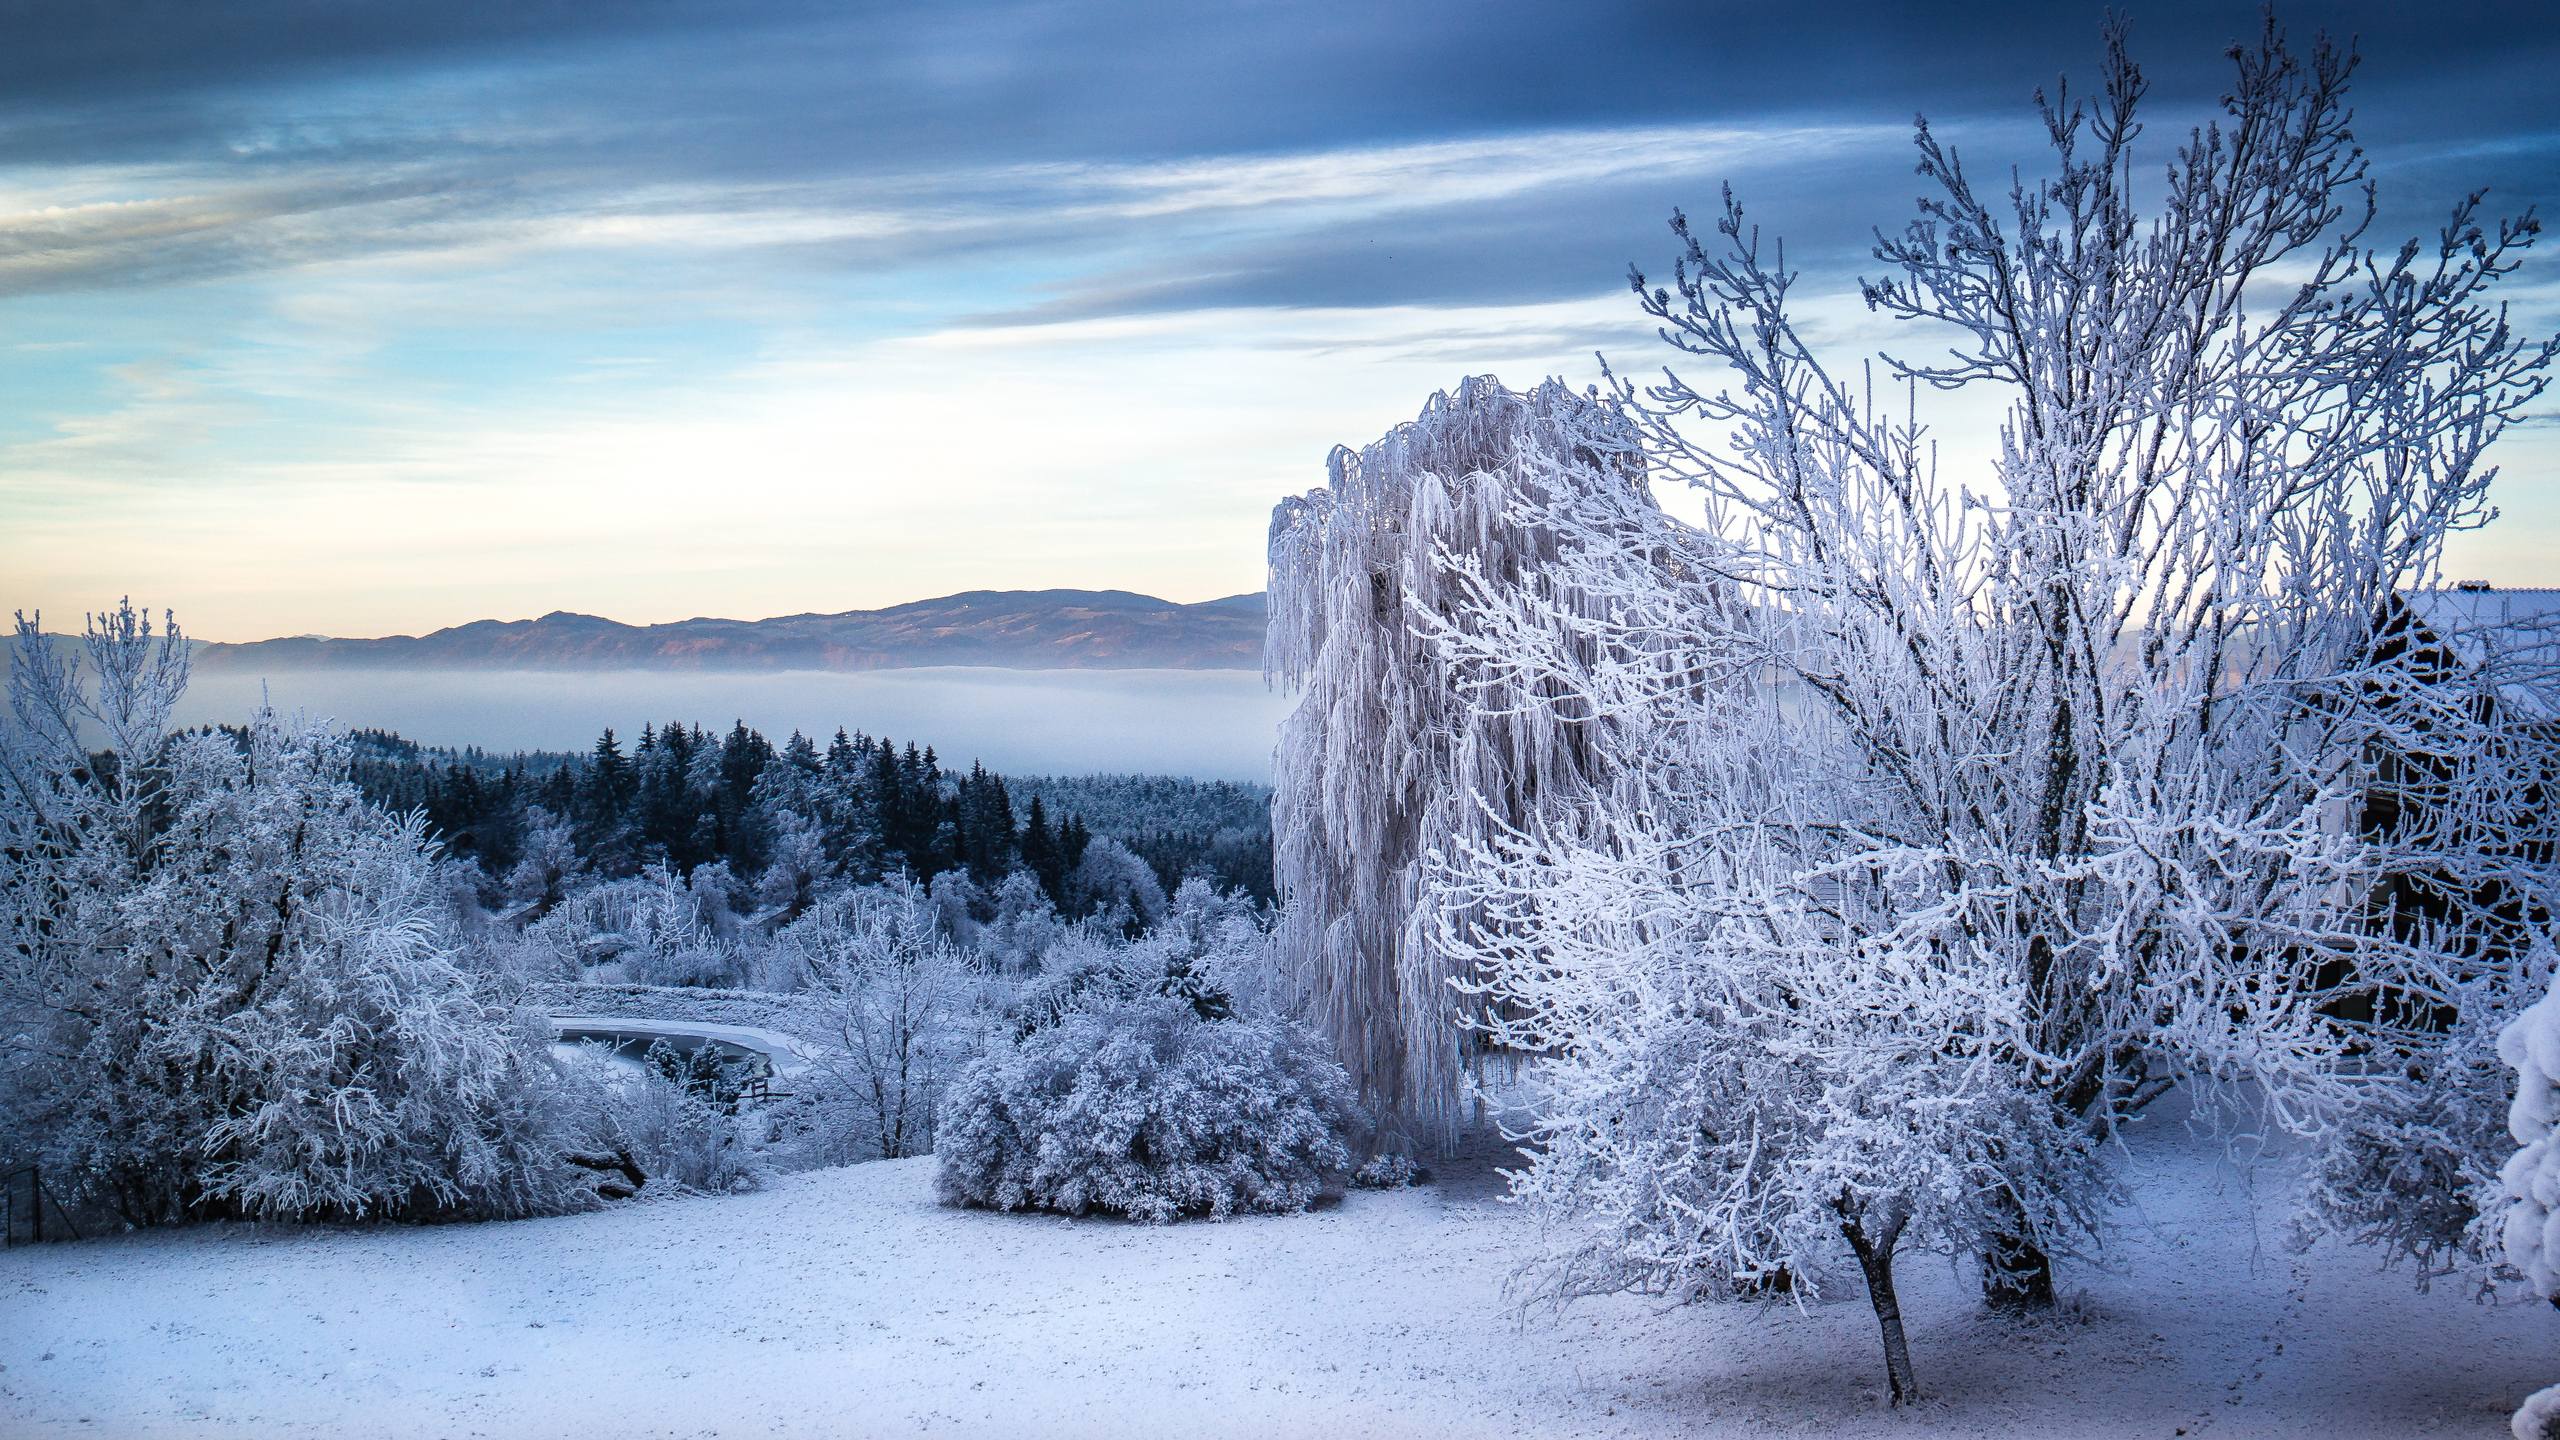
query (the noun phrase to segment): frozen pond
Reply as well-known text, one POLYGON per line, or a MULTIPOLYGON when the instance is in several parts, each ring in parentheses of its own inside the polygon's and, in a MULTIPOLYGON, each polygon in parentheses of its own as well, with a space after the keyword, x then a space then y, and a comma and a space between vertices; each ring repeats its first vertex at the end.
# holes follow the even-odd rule
POLYGON ((240 720, 258 704, 263 686, 278 709, 326 716, 350 728, 385 728, 423 743, 493 749, 586 749, 606 725, 628 740, 645 724, 678 720, 724 731, 740 719, 779 742, 795 728, 823 741, 839 727, 934 745, 945 765, 964 769, 974 761, 1011 773, 1155 772, 1218 779, 1268 781, 1275 730, 1288 700, 1269 691, 1256 672, 1224 670, 1023 671, 979 668, 933 668, 846 673, 521 672, 356 670, 288 671, 268 676, 199 668, 178 714, 183 723, 240 720))

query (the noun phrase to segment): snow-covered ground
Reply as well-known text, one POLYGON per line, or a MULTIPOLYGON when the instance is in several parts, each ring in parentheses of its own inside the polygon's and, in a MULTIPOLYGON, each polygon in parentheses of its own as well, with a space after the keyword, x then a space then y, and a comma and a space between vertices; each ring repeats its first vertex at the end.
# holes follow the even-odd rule
POLYGON ((1873 1320, 1856 1298, 1814 1311, 1664 1308, 1627 1298, 1523 1317, 1504 1298, 1505 1257, 1524 1232, 1482 1153, 1447 1168, 1435 1187, 1353 1197, 1329 1213, 1160 1228, 949 1211, 932 1202, 929 1158, 796 1175, 755 1196, 658 1201, 562 1220, 424 1228, 211 1228, 0 1253, 0 1433, 110 1436, 1555 1435, 2497 1436, 2525 1393, 2560 1378, 2560 1315, 2538 1306, 2482 1308, 2450 1288, 2423 1296, 2361 1252, 2285 1253, 2278 1174, 2247 1183, 2167 1126, 2136 1162, 2148 1212, 2127 1217, 2106 1273, 2075 1265, 2076 1314, 2021 1327, 1988 1319, 1946 1262, 1911 1260, 1902 1289, 1928 1403, 1899 1417, 1882 1406, 1873 1320))

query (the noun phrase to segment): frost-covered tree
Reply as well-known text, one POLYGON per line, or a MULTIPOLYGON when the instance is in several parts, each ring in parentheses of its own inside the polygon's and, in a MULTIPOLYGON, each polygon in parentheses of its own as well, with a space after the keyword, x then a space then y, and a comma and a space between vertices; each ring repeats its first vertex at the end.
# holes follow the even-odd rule
POLYGON ((2518 969, 2488 895, 2549 897, 2548 808, 2518 804, 2539 773, 2466 687, 2445 685, 2384 632, 2400 591, 2432 584, 2446 534, 2487 520, 2485 449, 2540 389, 2552 347, 2518 340, 2488 295, 2535 233, 2530 221, 2484 226, 2467 200, 2433 243, 2368 250, 2369 193, 2343 99, 2351 60, 2325 44, 2297 58, 2272 26, 2237 61, 2225 119, 2170 149, 2155 216, 2135 209, 2140 74, 2111 32, 2101 93, 2042 105, 2054 167, 1987 195, 1924 122, 1916 144, 1931 193, 1906 231, 1880 236, 1868 305, 1952 341, 1939 361, 1882 365, 1908 397, 1891 403, 1815 354, 1788 304, 1794 276, 1730 200, 1707 234, 1679 218, 1673 284, 1635 290, 1671 346, 1722 371, 1717 384, 1612 382, 1658 476, 1694 490, 1705 524, 1670 528, 1603 485, 1550 486, 1555 557, 1537 588, 1450 553, 1461 618, 1427 629, 1463 697, 1537 694, 1560 719, 1585 720, 1604 784, 1515 828, 1450 843, 1432 889, 1489 919, 1441 928, 1484 994, 1495 1038, 1547 1056, 1522 1190, 1586 1240, 1562 1286, 1660 1284, 1693 1295, 1800 1265, 1818 1199, 1840 1199, 1852 1252, 1891 1251, 1896 1219, 1981 1260, 1994 1303, 2049 1302, 2052 1253, 2085 1237, 2106 1190, 2090 1150, 2171 1085, 2189 1084, 2297 1133, 2325 1137, 2397 1084, 2397 1057, 2440 1044, 2442 1011, 2496 1004, 2518 969), (2007 409, 1986 456, 1942 470, 1920 395, 1989 390, 2007 409), (2423 918, 2381 912, 2385 879, 2436 876, 2439 902, 2423 918), (2374 827, 2364 818, 2383 785, 2426 791, 2423 822, 2374 827))
POLYGON ((1088 842, 1067 883, 1080 913, 1089 914, 1136 932, 1162 918, 1168 901, 1152 868, 1125 845, 1105 835, 1088 842))
POLYGON ((259 713, 243 731, 172 734, 168 717, 187 680, 186 644, 173 625, 158 634, 128 604, 90 623, 83 657, 64 655, 22 615, 10 675, 11 717, 0 738, 0 1082, 0 1150, 41 1164, 61 1183, 138 1225, 214 1214, 288 1218, 521 1213, 565 1204, 570 1190, 551 1139, 547 1035, 489 995, 461 963, 443 922, 446 898, 418 817, 394 818, 366 804, 348 778, 344 737, 259 713))
MULTIPOLYGON (((757 883, 756 898, 761 910, 787 920, 802 914, 834 867, 826 851, 823 827, 800 811, 778 807, 769 812, 770 841, 768 862, 757 883)), ((791 765, 770 766, 765 775, 790 772, 791 765)))
POLYGON ((976 945, 992 967, 1015 973, 1036 969, 1046 954, 1066 935, 1067 927, 1051 903, 1036 874, 1025 868, 1007 874, 992 898, 993 915, 978 932, 976 945))
POLYGON ((778 943, 797 956, 808 978, 805 995, 794 1011, 809 1039, 813 1078, 840 1149, 863 1157, 895 1158, 927 1152, 933 1145, 933 1117, 948 1078, 978 1047, 975 1018, 980 1012, 978 972, 940 931, 938 911, 923 887, 904 878, 840 896, 824 897, 778 935, 778 943))
POLYGON ((1195 875, 1181 882, 1153 936, 1166 954, 1166 968, 1175 978, 1175 992, 1190 995, 1213 993, 1238 1013, 1267 1014, 1279 1008, 1272 939, 1266 930, 1267 916, 1242 895, 1217 889, 1206 877, 1195 875))
POLYGON ((691 881, 665 866, 652 864, 634 880, 616 883, 631 896, 629 915, 615 952, 632 980, 657 985, 723 985, 735 979, 736 961, 722 944, 717 925, 727 917, 730 879, 725 864, 698 866, 691 881))
POLYGON ((506 885, 507 896, 537 918, 559 905, 584 865, 570 824, 539 806, 528 808, 520 857, 508 873, 506 885))
POLYGON ((1438 945, 1419 877, 1424 856, 1464 838, 1486 836, 1580 793, 1592 780, 1581 720, 1550 705, 1536 686, 1504 694, 1497 679, 1464 702, 1415 626, 1417 616, 1463 624, 1457 598, 1443 579, 1446 557, 1463 556, 1494 583, 1569 604, 1546 580, 1557 555, 1555 537, 1532 513, 1555 484, 1588 484, 1644 504, 1640 464, 1617 462, 1632 445, 1607 431, 1609 413, 1555 381, 1521 394, 1475 376, 1366 449, 1332 453, 1326 486, 1281 503, 1271 520, 1268 678, 1301 696, 1281 728, 1272 816, 1276 881, 1285 906, 1281 949, 1294 967, 1305 1008, 1328 1036, 1393 1145, 1447 1144, 1462 1117, 1463 1062, 1456 957, 1438 945), (1578 453, 1593 463, 1566 469, 1549 461, 1578 453))

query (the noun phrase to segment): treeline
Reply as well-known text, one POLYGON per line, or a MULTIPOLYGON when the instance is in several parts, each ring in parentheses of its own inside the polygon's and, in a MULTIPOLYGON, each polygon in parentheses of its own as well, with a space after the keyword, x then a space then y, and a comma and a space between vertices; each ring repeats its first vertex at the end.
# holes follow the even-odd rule
POLYGON ((1081 776, 1026 776, 1011 781, 1017 802, 1043 801, 1050 814, 1076 814, 1097 833, 1115 837, 1145 859, 1171 890, 1181 876, 1202 869, 1224 886, 1266 904, 1275 903, 1269 788, 1256 785, 1141 774, 1101 774, 1081 776))
POLYGON ((724 734, 675 721, 646 727, 629 747, 609 728, 587 752, 494 753, 425 747, 385 730, 355 731, 353 777, 368 798, 394 812, 421 811, 449 854, 476 863, 493 890, 536 905, 555 903, 572 875, 592 881, 626 878, 658 865, 682 877, 715 863, 785 906, 831 879, 865 882, 905 873, 926 881, 956 869, 990 890, 1017 870, 1029 874, 1064 916, 1087 904, 1070 881, 1099 833, 1136 854, 1168 894, 1192 874, 1265 902, 1273 895, 1265 792, 1252 787, 1150 776, 1037 777, 1017 787, 981 766, 946 771, 932 747, 839 729, 824 747, 797 731, 779 746, 741 721, 724 734))

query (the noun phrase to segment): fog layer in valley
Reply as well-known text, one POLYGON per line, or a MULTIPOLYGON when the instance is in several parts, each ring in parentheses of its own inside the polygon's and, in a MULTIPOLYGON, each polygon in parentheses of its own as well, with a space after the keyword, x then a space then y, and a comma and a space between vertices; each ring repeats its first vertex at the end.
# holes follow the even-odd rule
POLYGON ((240 720, 256 707, 263 688, 277 710, 329 717, 350 728, 381 727, 426 744, 516 749, 585 749, 607 725, 630 741, 644 724, 678 720, 723 729, 738 719, 778 740, 795 728, 822 740, 839 726, 933 745, 947 765, 978 761, 1011 774, 1134 771, 1267 782, 1275 727, 1287 704, 1255 672, 1236 670, 1021 671, 978 668, 939 668, 855 673, 747 673, 399 671, 285 672, 266 677, 198 670, 178 710, 182 724, 240 720))

